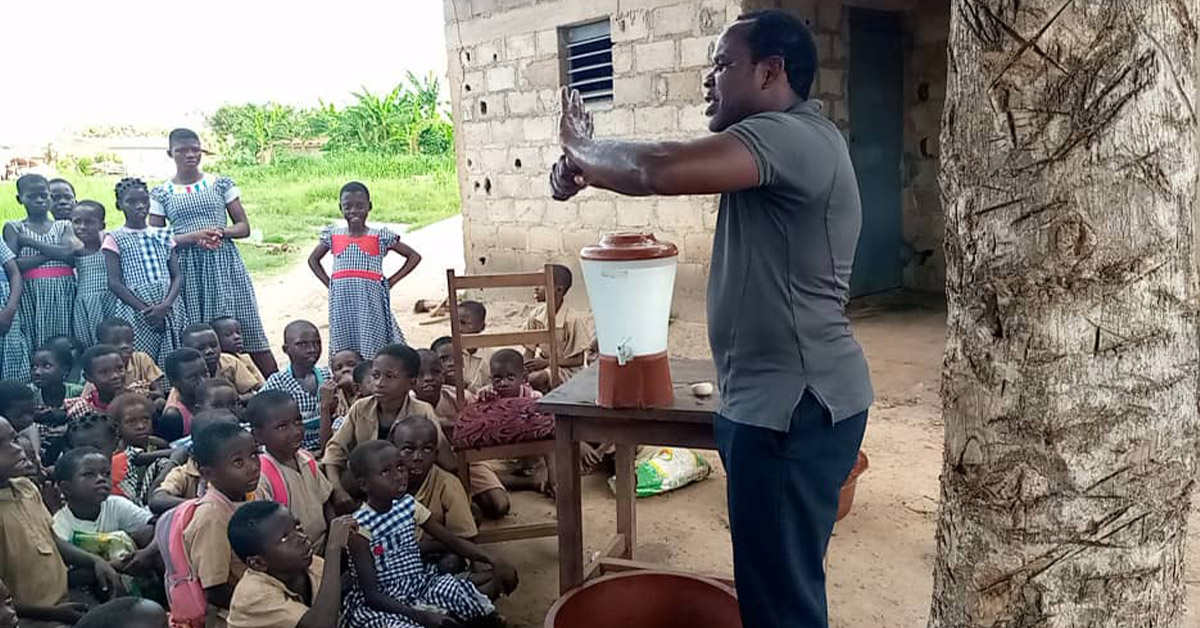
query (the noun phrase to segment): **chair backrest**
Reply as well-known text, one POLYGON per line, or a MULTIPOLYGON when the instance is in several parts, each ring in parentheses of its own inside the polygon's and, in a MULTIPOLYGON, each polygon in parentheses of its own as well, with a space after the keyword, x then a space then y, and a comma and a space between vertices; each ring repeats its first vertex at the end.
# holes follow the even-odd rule
POLYGON ((554 280, 553 265, 547 264, 541 272, 482 275, 457 275, 453 269, 447 269, 448 299, 455 364, 457 402, 460 408, 464 406, 466 400, 465 391, 463 351, 468 349, 479 348, 526 346, 541 346, 548 356, 551 387, 557 387, 562 381, 559 367, 556 323, 557 307, 554 301, 554 280), (464 335, 460 329, 459 320, 458 293, 464 290, 514 288, 530 288, 543 287, 547 296, 545 330, 472 334, 464 335))

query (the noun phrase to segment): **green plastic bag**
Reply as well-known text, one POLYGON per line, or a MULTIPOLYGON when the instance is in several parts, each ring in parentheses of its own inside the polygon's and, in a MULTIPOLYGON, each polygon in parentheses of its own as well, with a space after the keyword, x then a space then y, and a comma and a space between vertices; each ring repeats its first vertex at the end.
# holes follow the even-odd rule
MULTIPOLYGON (((640 498, 665 493, 707 478, 711 472, 711 465, 702 457, 690 449, 671 447, 645 447, 640 451, 635 463, 636 483, 636 496, 640 498)), ((615 491, 615 478, 610 478, 609 483, 611 489, 615 491)))

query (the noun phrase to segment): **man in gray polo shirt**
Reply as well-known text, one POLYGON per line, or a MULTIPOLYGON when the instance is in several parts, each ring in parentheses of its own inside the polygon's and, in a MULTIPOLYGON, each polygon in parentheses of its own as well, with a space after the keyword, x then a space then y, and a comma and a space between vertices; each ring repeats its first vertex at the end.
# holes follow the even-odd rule
POLYGON ((823 557, 835 522, 839 490, 856 461, 873 395, 868 367, 844 312, 862 213, 855 176, 843 136, 822 114, 819 102, 807 100, 818 60, 812 36, 800 20, 781 11, 762 11, 741 16, 719 38, 705 83, 712 136, 685 142, 638 143, 593 140, 591 120, 578 94, 564 94, 559 136, 565 153, 550 173, 554 198, 564 201, 588 185, 630 195, 720 194, 720 211, 715 235, 708 294, 708 327, 722 401, 714 433, 728 476, 728 495, 736 580, 743 621, 748 628, 827 627, 823 557))

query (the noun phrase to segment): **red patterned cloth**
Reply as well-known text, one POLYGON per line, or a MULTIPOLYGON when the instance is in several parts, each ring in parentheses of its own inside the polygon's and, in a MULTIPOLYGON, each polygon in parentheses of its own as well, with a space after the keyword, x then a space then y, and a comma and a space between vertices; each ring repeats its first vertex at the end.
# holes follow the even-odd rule
POLYGON ((536 399, 520 397, 477 402, 469 405, 462 411, 455 423, 452 440, 457 448, 473 448, 502 445, 546 439, 554 434, 554 420, 552 416, 535 410, 536 399))

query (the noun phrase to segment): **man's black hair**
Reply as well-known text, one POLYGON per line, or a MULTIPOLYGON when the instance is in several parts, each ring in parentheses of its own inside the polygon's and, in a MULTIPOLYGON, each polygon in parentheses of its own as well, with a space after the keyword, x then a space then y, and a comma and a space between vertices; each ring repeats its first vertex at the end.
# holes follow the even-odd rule
POLYGON ((173 381, 179 378, 182 365, 188 363, 198 360, 203 361, 204 357, 202 353, 195 349, 184 347, 171 352, 165 359, 164 368, 166 375, 173 381))
POLYGON ((479 317, 481 321, 486 321, 487 313, 487 309, 481 302, 472 300, 464 301, 459 304, 459 309, 465 309, 473 312, 479 317))
POLYGON ((145 182, 140 179, 131 177, 127 177, 120 180, 115 187, 115 198, 119 204, 120 200, 125 193, 132 189, 140 188, 148 191, 148 188, 145 182))
POLYGON ((111 317, 103 320, 97 327, 95 336, 99 339, 107 338, 108 333, 116 329, 126 329, 133 330, 134 328, 130 322, 122 318, 116 317, 111 317))
POLYGON ((77 202, 76 208, 84 208, 88 210, 98 212, 102 223, 107 212, 104 205, 97 201, 93 200, 82 200, 77 202))
POLYGON ((346 193, 355 192, 360 192, 367 196, 368 202, 370 199, 370 193, 366 185, 357 181, 350 181, 342 186, 339 192, 339 198, 346 193))
POLYGON ((448 336, 443 336, 434 340, 431 345, 429 349, 435 352, 443 345, 454 343, 452 337, 448 336))
POLYGON ((97 344, 85 350, 80 360, 81 366, 84 373, 89 375, 93 374, 93 364, 95 360, 101 357, 112 354, 120 355, 120 351, 116 346, 107 344, 97 344))
POLYGON ((244 561, 253 556, 261 555, 266 543, 262 529, 263 524, 282 510, 283 506, 276 502, 268 500, 264 501, 255 501, 244 504, 235 511, 228 525, 228 536, 232 550, 244 561))
POLYGON ((187 128, 176 128, 169 133, 168 139, 169 147, 172 147, 181 142, 190 140, 201 141, 197 133, 187 128))
POLYGON ((38 183, 42 183, 48 187, 48 182, 45 177, 39 174, 29 173, 19 177, 16 182, 16 186, 17 194, 20 195, 24 189, 31 185, 38 183))
POLYGON ((198 466, 206 466, 210 467, 216 464, 220 458, 222 450, 228 442, 247 432, 240 425, 222 422, 218 422, 205 426, 193 436, 192 455, 198 466))
POLYGON ((813 36, 802 19, 786 11, 775 9, 766 9, 746 13, 739 16, 738 21, 752 22, 747 38, 753 62, 758 62, 769 57, 777 56, 782 58, 790 86, 794 92, 802 98, 808 100, 818 65, 818 55, 813 36))
POLYGON ((94 447, 86 446, 72 449, 63 454, 56 462, 54 468, 54 480, 58 482, 69 482, 79 470, 83 459, 90 455, 98 455, 103 456, 102 452, 94 447))
POLYGON ((295 403, 295 400, 290 393, 282 390, 266 390, 257 394, 248 401, 245 416, 246 420, 254 427, 261 429, 264 423, 272 410, 288 403, 295 403))
POLYGON ((71 190, 73 195, 77 193, 72 183, 63 178, 59 177, 59 178, 50 179, 48 182, 48 186, 61 183, 67 185, 71 190))
POLYGON ((415 350, 405 345, 399 344, 391 344, 381 348, 375 357, 386 356, 399 360, 403 365, 405 371, 411 379, 418 377, 420 368, 420 357, 415 350))

